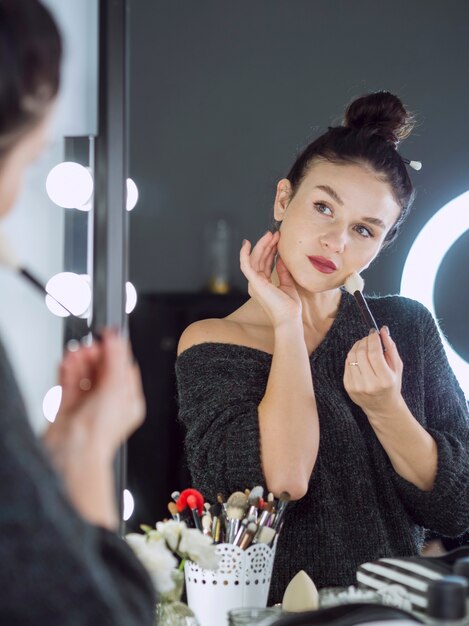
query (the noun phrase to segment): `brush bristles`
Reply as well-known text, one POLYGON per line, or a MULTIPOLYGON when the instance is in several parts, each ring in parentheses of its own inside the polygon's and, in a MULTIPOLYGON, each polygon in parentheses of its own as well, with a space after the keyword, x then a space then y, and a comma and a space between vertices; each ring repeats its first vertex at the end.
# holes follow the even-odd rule
POLYGON ((168 505, 168 509, 172 516, 173 515, 177 515, 178 513, 177 507, 175 503, 173 502, 169 502, 168 505))
POLYGON ((357 291, 362 292, 364 287, 364 281, 362 277, 357 273, 355 272, 346 278, 344 286, 348 293, 353 294, 357 291))
POLYGON ((227 506, 230 507, 232 506, 242 508, 246 508, 247 502, 248 501, 247 497, 245 493, 239 492, 235 492, 230 495, 230 496, 227 501, 227 506))
POLYGON ((249 503, 252 505, 254 502, 258 503, 259 499, 263 497, 264 490, 262 486, 255 486, 251 491, 249 495, 249 503))
POLYGON ((20 268, 20 264, 8 241, 2 232, 0 232, 0 264, 13 270, 18 271, 20 268))
POLYGON ((276 534, 276 532, 273 528, 265 526, 261 528, 257 537, 257 543, 261 543, 268 544, 272 541, 276 534))
POLYGON ((240 520, 244 517, 245 509, 244 507, 235 506, 233 505, 227 507, 226 517, 230 519, 235 519, 240 520))

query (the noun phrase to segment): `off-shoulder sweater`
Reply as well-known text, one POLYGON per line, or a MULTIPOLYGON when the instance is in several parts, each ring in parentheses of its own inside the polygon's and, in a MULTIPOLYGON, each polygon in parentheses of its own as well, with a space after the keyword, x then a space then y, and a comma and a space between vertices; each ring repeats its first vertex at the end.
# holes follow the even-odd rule
MULTIPOLYGON (((319 587, 354 584, 357 567, 362 563, 382 557, 417 555, 421 549, 425 528, 444 535, 457 536, 469 529, 469 419, 465 398, 449 365, 435 322, 427 309, 415 301, 398 296, 367 298, 379 326, 388 325, 403 362, 402 394, 412 414, 427 430, 437 442, 438 460, 436 480, 431 491, 422 491, 396 472, 362 410, 349 397, 343 385, 344 366, 348 350, 368 332, 352 297, 344 291, 334 323, 322 342, 309 357, 320 423, 319 451, 306 496, 289 506, 278 544, 271 587, 270 602, 280 601, 285 588, 294 574, 303 568, 319 587)), ((226 343, 202 343, 189 348, 178 357, 176 364, 178 388, 179 416, 186 428, 186 455, 194 487, 200 489, 209 501, 214 501, 218 491, 226 494, 265 482, 261 464, 258 407, 265 393, 273 356, 260 350, 226 343)))
POLYGON ((82 519, 71 505, 60 480, 53 470, 40 443, 31 430, 13 372, 0 343, 0 561, 0 624, 11 626, 153 626, 155 599, 151 580, 124 540, 108 530, 90 525, 82 519))

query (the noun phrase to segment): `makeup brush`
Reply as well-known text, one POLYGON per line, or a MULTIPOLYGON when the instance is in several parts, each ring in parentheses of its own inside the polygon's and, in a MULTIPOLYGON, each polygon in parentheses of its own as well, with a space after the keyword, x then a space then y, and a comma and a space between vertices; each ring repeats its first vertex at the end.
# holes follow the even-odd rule
POLYGON ((220 518, 216 517, 212 517, 212 536, 215 544, 216 543, 220 543, 222 540, 222 531, 221 527, 220 518))
POLYGON ((178 512, 177 507, 175 502, 169 502, 168 505, 168 509, 173 519, 174 520, 179 522, 180 520, 180 516, 178 512))
POLYGON ((202 517, 202 522, 203 534, 212 537, 212 519, 210 514, 206 512, 202 517))
MULTIPOLYGON (((253 541, 258 542, 262 532, 265 527, 269 527, 270 523, 271 513, 268 511, 264 510, 260 516, 257 522, 257 529, 256 534, 253 541)), ((275 535, 275 530, 271 529, 275 535)))
POLYGON ((364 279, 357 273, 355 272, 346 278, 344 286, 348 293, 354 296, 355 299, 363 318, 369 329, 370 328, 374 328, 379 332, 377 324, 362 293, 364 286, 364 279))
POLYGON ((245 493, 241 492, 235 492, 228 497, 226 515, 227 519, 226 540, 227 543, 232 543, 238 531, 240 521, 243 517, 247 507, 248 499, 245 493))
POLYGON ((217 496, 217 502, 222 505, 224 513, 225 512, 226 512, 227 505, 225 501, 224 502, 224 497, 222 493, 218 493, 217 496))
POLYGON ((267 526, 263 526, 256 535, 254 541, 258 543, 270 544, 276 536, 276 531, 272 528, 267 526))
POLYGON ((176 504, 178 512, 182 513, 187 507, 191 510, 195 526, 202 531, 202 527, 200 517, 203 513, 204 509, 204 499, 201 493, 195 489, 190 488, 182 491, 179 496, 176 504))
POLYGON ((251 491, 249 495, 249 503, 250 507, 248 512, 247 517, 249 521, 257 521, 258 512, 258 508, 263 497, 264 490, 262 486, 255 486, 251 491))
POLYGON ((0 264, 24 277, 30 283, 44 294, 49 296, 69 314, 75 317, 75 315, 64 305, 59 301, 50 293, 46 289, 45 285, 25 268, 21 266, 19 261, 10 246, 4 235, 0 231, 0 264))
MULTIPOLYGON (((374 318, 362 293, 364 286, 364 279, 357 273, 355 272, 346 278, 344 286, 348 293, 353 295, 365 322, 369 329, 375 328, 379 335, 379 328, 374 318)), ((381 343, 383 347, 383 352, 385 349, 380 336, 381 343)))
POLYGON ((193 516, 194 523, 196 528, 202 531, 203 531, 202 525, 201 523, 201 519, 197 510, 197 500, 195 496, 190 494, 187 498, 187 505, 191 511, 193 516))
POLYGON ((252 542, 253 538, 257 531, 257 524, 253 521, 249 522, 241 539, 238 545, 243 550, 247 549, 252 542))
POLYGON ((290 494, 287 492, 282 492, 279 497, 279 504, 277 508, 277 512, 273 523, 271 527, 278 532, 279 532, 283 516, 285 512, 287 506, 291 498, 290 494))

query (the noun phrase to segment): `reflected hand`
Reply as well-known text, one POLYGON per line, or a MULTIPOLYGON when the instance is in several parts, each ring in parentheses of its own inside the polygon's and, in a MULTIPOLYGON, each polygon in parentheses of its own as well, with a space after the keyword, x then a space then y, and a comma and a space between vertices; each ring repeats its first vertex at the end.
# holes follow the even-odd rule
POLYGON ((45 444, 53 454, 60 457, 76 445, 84 444, 98 447, 101 454, 106 458, 112 458, 120 445, 142 422, 144 417, 145 405, 138 366, 134 364, 128 342, 109 331, 105 331, 101 342, 94 342, 91 346, 67 353, 59 369, 59 383, 62 387, 62 400, 56 420, 50 427, 44 437, 45 444))
POLYGON ((59 377, 63 392, 61 405, 55 421, 44 435, 44 442, 56 469, 61 475, 70 500, 80 514, 91 523, 111 529, 117 528, 118 519, 113 470, 113 460, 118 447, 143 421, 145 406, 138 367, 134 364, 128 342, 109 331, 105 331, 101 341, 67 354, 61 364, 59 377))
POLYGON ((268 231, 257 243, 251 251, 251 243, 245 239, 240 251, 240 264, 241 270, 248 280, 248 294, 259 303, 270 319, 274 328, 278 327, 285 322, 301 319, 302 306, 293 278, 280 257, 278 257, 276 267, 279 280, 279 286, 274 285, 271 280, 272 269, 280 236, 280 232, 272 233, 268 231))
POLYGON ((345 365, 343 382, 346 390, 351 399, 370 417, 391 414, 402 402, 401 390, 403 365, 395 344, 384 326, 379 333, 370 331, 368 336, 356 342, 348 354, 345 365), (383 345, 386 351, 383 353, 383 345), (380 336, 383 343, 381 346, 380 336))

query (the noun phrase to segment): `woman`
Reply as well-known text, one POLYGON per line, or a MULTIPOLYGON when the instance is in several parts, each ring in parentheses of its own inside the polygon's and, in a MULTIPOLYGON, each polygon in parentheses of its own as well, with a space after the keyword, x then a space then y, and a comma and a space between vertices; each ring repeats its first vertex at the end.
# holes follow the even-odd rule
MULTIPOLYGON (((118 447, 143 420, 144 404, 138 371, 133 364, 128 345, 114 333, 106 331, 102 342, 66 355, 60 369, 60 383, 63 389, 63 399, 57 419, 45 435, 45 448, 33 435, 6 355, 0 345, 0 548, 1 570, 0 623, 12 626, 18 624, 139 626, 153 624, 154 597, 150 580, 125 543, 115 533, 119 524, 114 492, 113 460, 118 447)), ((38 0, 0 0, 0 217, 8 213, 20 189, 22 176, 29 163, 39 154, 44 143, 47 125, 58 89, 61 52, 60 36, 50 15, 38 0)))
POLYGON ((286 490, 294 500, 288 509, 278 545, 270 600, 280 601, 286 585, 298 570, 305 569, 318 586, 353 584, 359 563, 387 556, 418 555, 426 527, 444 535, 461 535, 469 526, 469 423, 465 399, 449 366, 434 322, 428 311, 417 302, 396 296, 369 298, 370 307, 381 329, 379 333, 365 327, 353 297, 340 288, 349 275, 366 269, 383 247, 392 242, 411 204, 414 192, 405 164, 395 147, 410 132, 412 121, 398 97, 384 91, 359 98, 348 107, 343 125, 329 130, 303 150, 287 176, 279 182, 273 210, 278 230, 266 233, 252 250, 245 240, 240 252, 241 268, 249 283, 249 301, 225 319, 200 321, 187 328, 180 340, 177 370, 181 419, 187 428, 186 449, 194 483, 209 499, 260 483, 277 495, 286 490), (276 276, 270 270, 277 255, 276 276))

